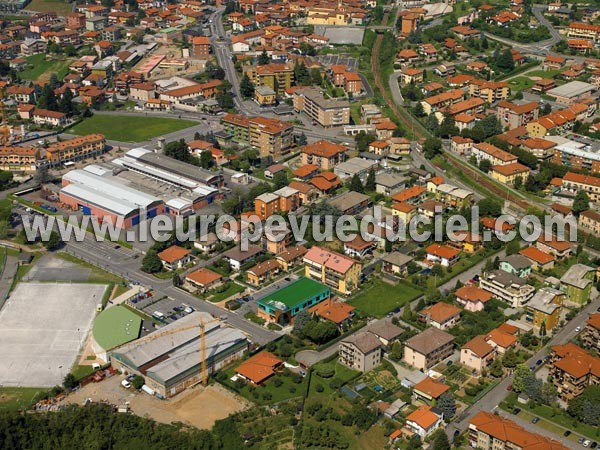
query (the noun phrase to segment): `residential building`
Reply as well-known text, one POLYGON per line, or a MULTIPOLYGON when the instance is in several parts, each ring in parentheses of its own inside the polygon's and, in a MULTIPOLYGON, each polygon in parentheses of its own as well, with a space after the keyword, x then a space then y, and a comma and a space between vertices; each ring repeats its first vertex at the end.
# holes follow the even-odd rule
POLYGON ((0 170, 7 171, 14 171, 33 172, 37 170, 37 166, 42 158, 42 150, 35 147, 9 146, 2 146, 0 149, 0 170))
POLYGON ((528 277, 531 273, 532 265, 528 258, 522 255, 518 254, 514 254, 505 257, 500 260, 499 268, 504 271, 509 273, 514 274, 519 277, 524 278, 528 277))
POLYGON ((373 334, 367 331, 363 331, 349 336, 341 340, 339 346, 339 354, 338 361, 343 364, 353 369, 364 373, 369 371, 376 367, 381 363, 382 353, 382 345, 378 338, 373 334))
POLYGON ((584 305, 590 300, 591 292, 596 273, 596 269, 592 267, 577 263, 571 266, 567 271, 560 279, 560 289, 566 293, 566 300, 580 305, 584 305))
POLYGON ((344 243, 344 253, 349 256, 355 258, 362 259, 372 254, 378 244, 372 240, 364 240, 358 233, 353 240, 344 243))
POLYGON ((323 94, 317 88, 311 87, 303 88, 294 90, 293 97, 293 103, 295 111, 304 112, 314 123, 326 128, 340 126, 349 125, 350 121, 350 109, 348 100, 324 98, 323 94))
POLYGON ((591 42, 596 42, 600 41, 600 26, 588 23, 578 22, 570 22, 567 32, 567 36, 570 38, 578 38, 593 41, 591 42))
POLYGON ((518 342, 516 336, 515 337, 516 330, 513 332, 506 332, 503 328, 499 327, 492 330, 484 337, 485 341, 493 347, 499 355, 503 355, 508 349, 515 348, 518 342))
POLYGON ((391 319, 384 319, 373 322, 367 326, 367 330, 378 338, 382 344, 384 346, 389 349, 390 345, 394 343, 404 331, 403 329, 397 326, 392 323, 391 319))
POLYGON ((254 89, 254 100, 261 106, 271 106, 276 104, 277 100, 277 94, 270 86, 265 85, 261 86, 256 86, 254 89))
POLYGON ((162 263, 164 268, 169 271, 177 270, 184 267, 192 261, 193 257, 189 250, 176 245, 173 245, 158 253, 158 256, 162 263))
POLYGON ((345 215, 355 215, 372 206, 372 201, 370 197, 364 194, 352 191, 347 191, 329 200, 328 204, 340 210, 345 215))
POLYGON ((300 206, 299 193, 297 190, 290 187, 284 187, 272 193, 265 193, 255 198, 254 204, 255 208, 255 213, 261 220, 265 220, 269 217, 279 212, 290 212, 295 210, 300 206))
POLYGON ((439 409, 426 405, 420 406, 406 417, 405 427, 411 432, 416 434, 423 439, 430 435, 443 425, 443 415, 439 409))
POLYGON ((426 115, 439 111, 446 107, 454 104, 459 102, 463 100, 465 93, 460 89, 454 89, 426 98, 420 102, 426 115))
POLYGON ((483 336, 476 336, 461 347, 460 359, 460 363, 471 370, 481 373, 483 369, 485 369, 490 366, 497 355, 495 348, 487 342, 483 336))
POLYGON ((421 400, 430 405, 439 399, 441 395, 450 390, 450 386, 444 383, 434 379, 430 377, 427 377, 413 386, 413 394, 417 400, 421 400))
POLYGON ((533 296, 535 292, 535 288, 527 284, 525 280, 515 275, 499 270, 495 270, 485 274, 480 280, 480 287, 493 295, 497 298, 506 302, 514 308, 523 307, 533 296))
POLYGON ((261 351, 246 360, 236 367, 235 371, 237 375, 255 386, 261 385, 272 376, 279 372, 283 368, 284 362, 276 356, 269 352, 265 351, 261 351))
POLYGON ((53 166, 65 163, 71 161, 78 161, 83 159, 100 155, 106 150, 106 141, 104 136, 99 134, 91 134, 84 136, 78 137, 71 139, 50 144, 45 150, 45 159, 44 163, 53 166))
POLYGON ((544 252, 540 250, 535 247, 531 246, 519 251, 519 254, 525 257, 529 260, 531 264, 531 268, 538 271, 551 270, 554 266, 555 257, 552 255, 544 252))
POLYGON ((412 366, 420 370, 425 371, 434 366, 449 356, 453 354, 454 337, 447 333, 434 327, 430 327, 405 342, 403 361, 412 366))
POLYGON ((596 212, 591 210, 586 210, 588 211, 581 212, 578 219, 578 224, 581 229, 585 231, 596 235, 600 235, 600 214, 596 212))
POLYGON ((458 262, 460 254, 460 250, 454 248, 449 246, 435 243, 426 248, 426 259, 433 264, 439 264, 444 267, 449 267, 458 262))
POLYGON ((521 183, 524 183, 531 172, 530 168, 517 162, 503 165, 495 165, 491 167, 491 177, 501 183, 511 186, 515 186, 515 185, 519 179, 521 183))
POLYGON ((595 351, 597 355, 600 351, 600 313, 591 314, 586 322, 586 325, 580 337, 582 342, 583 347, 591 351, 595 351))
POLYGON ((276 92, 278 97, 283 97, 286 90, 290 88, 294 80, 294 72, 293 67, 280 63, 271 63, 269 64, 246 68, 245 73, 249 77, 255 86, 267 86, 276 92))
POLYGON ((345 160, 346 153, 347 149, 344 145, 338 144, 323 140, 321 140, 309 145, 305 145, 301 150, 301 160, 302 164, 312 164, 318 166, 323 170, 330 170, 345 160))
POLYGON ((465 310, 473 312, 483 311, 486 303, 494 297, 490 292, 471 284, 460 287, 455 293, 457 303, 463 306, 465 310))
POLYGON ((280 265, 283 271, 288 272, 295 268, 298 264, 302 263, 302 260, 308 249, 301 245, 299 246, 289 246, 283 251, 277 254, 276 258, 280 265))
POLYGON ((528 138, 521 143, 521 148, 531 153, 535 156, 540 160, 547 160, 552 157, 556 158, 556 148, 555 150, 556 143, 552 141, 546 139, 538 138, 528 138))
POLYGON ((486 81, 477 79, 473 79, 469 86, 469 94, 473 97, 478 97, 487 103, 494 103, 495 101, 504 100, 508 97, 510 91, 508 86, 508 82, 504 81, 486 81))
POLYGON ((593 356, 587 351, 573 343, 570 342, 565 344, 553 346, 550 356, 549 369, 552 378, 552 382, 558 391, 558 395, 560 399, 567 402, 580 395, 587 386, 592 385, 600 384, 600 358, 593 356))
POLYGON ((536 248, 544 252, 552 255, 556 257, 556 259, 561 260, 568 257, 572 254, 574 249, 574 245, 566 240, 558 239, 556 236, 552 235, 553 236, 547 239, 545 235, 541 235, 538 239, 536 243, 536 248))
POLYGON ((214 288, 221 284, 222 276, 217 273, 205 268, 201 268, 192 272, 185 276, 184 281, 184 287, 193 292, 205 292, 209 289, 214 288))
POLYGON ((395 251, 389 253, 384 256, 382 260, 383 264, 382 268, 384 272, 394 275, 401 276, 408 276, 408 267, 409 263, 413 261, 413 258, 400 252, 395 251))
POLYGON ((517 104, 507 101, 500 101, 496 107, 496 116, 504 128, 507 127, 511 130, 525 125, 530 122, 538 119, 539 109, 539 103, 535 102, 530 102, 523 104, 517 104))
MULTIPOLYGON (((354 314, 355 307, 343 301, 339 300, 334 301, 331 297, 329 299, 309 308, 309 313, 334 323, 339 327, 349 324, 354 314)), ((364 363, 368 362, 369 358, 365 358, 364 363)))
POLYGON ((331 294, 329 287, 308 278, 300 278, 287 286, 272 293, 263 298, 258 300, 258 308, 257 315, 267 321, 283 325, 293 323, 294 318, 299 312, 307 309, 328 299, 331 294))
POLYGON ((431 306, 425 308, 418 313, 419 319, 427 324, 442 330, 448 329, 457 324, 460 321, 461 309, 451 304, 443 302, 439 302, 431 306))
POLYGON ((542 435, 531 432, 512 421, 501 416, 490 412, 480 411, 470 420, 468 431, 468 439, 470 447, 485 450, 525 450, 529 449, 550 450, 568 450, 568 448, 559 442, 542 435))
POLYGON ((281 266, 277 260, 273 259, 269 259, 269 260, 259 263, 250 268, 246 272, 246 282, 254 286, 263 286, 267 281, 271 279, 279 273, 281 269, 281 266))
POLYGON ((227 114, 220 119, 224 127, 224 131, 236 142, 249 144, 259 150, 260 156, 264 158, 270 157, 274 159, 278 159, 288 153, 293 143, 293 125, 289 123, 275 119, 263 117, 257 117, 249 118, 236 114, 227 114))
POLYGON ((362 269, 362 264, 344 255, 338 253, 315 245, 305 254, 303 260, 305 264, 305 276, 319 281, 343 294, 349 294, 358 287, 360 274, 362 269))
POLYGON ((562 179, 562 188, 566 191, 574 195, 580 190, 582 190, 587 193, 591 201, 596 203, 600 202, 600 178, 595 177, 572 172, 567 172, 562 179))
POLYGON ((517 163, 517 157, 491 144, 483 142, 485 143, 479 143, 472 146, 471 154, 476 158, 478 165, 483 159, 490 161, 491 165, 494 166, 505 165, 517 163))
POLYGON ((565 296, 564 292, 548 287, 543 287, 538 290, 526 306, 526 321, 532 324, 538 331, 543 324, 546 331, 549 332, 555 328, 559 323, 562 306, 565 296))

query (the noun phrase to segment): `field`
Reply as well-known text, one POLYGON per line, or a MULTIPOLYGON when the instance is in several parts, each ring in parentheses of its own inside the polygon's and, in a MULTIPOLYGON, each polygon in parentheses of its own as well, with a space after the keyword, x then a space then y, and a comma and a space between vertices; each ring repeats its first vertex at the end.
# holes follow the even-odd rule
POLYGON ((65 1, 59 0, 32 0, 25 9, 30 11, 47 12, 56 12, 60 16, 65 16, 72 11, 72 4, 65 1))
MULTIPOLYGON (((83 282, 98 284, 121 283, 125 281, 123 278, 101 269, 91 264, 85 262, 67 253, 61 252, 56 254, 57 259, 76 265, 83 269, 87 270, 87 276, 83 282)), ((64 279, 68 281, 68 278, 64 279)))
POLYGON ((209 301, 213 303, 217 303, 237 294, 243 292, 246 288, 234 282, 230 282, 228 287, 225 291, 216 293, 208 298, 209 301))
POLYGON ((526 76, 531 77, 536 77, 545 78, 549 79, 552 78, 562 72, 560 71, 562 70, 546 70, 548 71, 541 70, 537 70, 535 71, 527 72, 526 76))
POLYGON ((421 292, 413 287, 403 283, 400 283, 396 286, 386 283, 379 279, 375 279, 365 285, 359 293, 351 298, 348 302, 361 311, 372 316, 379 318, 383 317, 389 312, 396 308, 400 308, 421 295, 421 292))
POLYGON ((56 73, 59 80, 63 78, 68 72, 68 67, 72 60, 60 56, 48 57, 43 53, 28 57, 27 60, 31 67, 23 71, 18 73, 19 78, 24 80, 39 81, 48 81, 52 73, 56 73))
POLYGON ((95 314, 96 306, 101 300, 107 285, 58 283, 32 283, 19 283, 0 312, 0 357, 3 362, 0 368, 0 385, 9 386, 43 386, 50 387, 60 384, 75 360, 95 314))
POLYGON ((69 133, 77 135, 85 135, 95 133, 101 133, 109 140, 125 142, 139 142, 148 140, 152 138, 198 125, 198 122, 178 119, 158 118, 134 116, 102 115, 97 114, 92 117, 87 119, 68 130, 69 133))
POLYGON ((533 80, 532 80, 527 76, 519 76, 508 81, 508 84, 512 92, 519 91, 523 91, 531 88, 535 84, 533 80))
POLYGON ((42 390, 38 388, 29 388, 7 387, 0 387, 0 412, 7 411, 14 411, 26 408, 33 402, 37 394, 41 394, 42 390))

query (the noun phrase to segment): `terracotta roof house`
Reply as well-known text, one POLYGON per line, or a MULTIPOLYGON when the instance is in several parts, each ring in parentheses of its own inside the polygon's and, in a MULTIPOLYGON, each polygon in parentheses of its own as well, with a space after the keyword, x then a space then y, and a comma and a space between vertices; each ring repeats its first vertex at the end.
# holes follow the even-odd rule
POLYGON ((437 381, 430 377, 426 377, 425 379, 418 383, 413 387, 413 391, 416 397, 425 401, 428 402, 439 399, 439 397, 450 389, 450 386, 444 383, 437 381))
POLYGON ((465 285, 456 290, 455 294, 456 296, 456 301, 463 306, 465 310, 473 312, 481 311, 487 302, 493 298, 493 295, 487 291, 475 285, 465 285))
POLYGON ((443 302, 439 302, 431 306, 425 308, 418 313, 421 320, 432 326, 442 330, 450 328, 459 322, 461 309, 451 304, 443 302))
POLYGON ((277 372, 283 365, 283 361, 273 354, 267 351, 263 351, 251 357, 242 363, 235 369, 236 374, 248 381, 254 385, 259 385, 263 383, 277 372))
POLYGON ((163 265, 166 270, 176 270, 183 267, 190 262, 192 258, 190 250, 174 245, 162 251, 158 255, 163 265))

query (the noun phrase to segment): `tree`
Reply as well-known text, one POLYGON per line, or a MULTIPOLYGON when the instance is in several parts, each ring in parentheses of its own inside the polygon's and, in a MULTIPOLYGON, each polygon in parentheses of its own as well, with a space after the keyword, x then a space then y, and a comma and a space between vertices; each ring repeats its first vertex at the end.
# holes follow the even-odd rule
POLYGON ((267 53, 266 50, 263 50, 261 54, 258 56, 257 63, 259 65, 265 65, 270 63, 271 61, 271 59, 267 53))
POLYGON ((159 272, 162 268, 162 263, 155 249, 150 249, 146 254, 143 259, 141 268, 143 272, 150 273, 154 273, 159 272))
POLYGON ((274 175, 273 180, 274 189, 277 190, 288 185, 289 183, 288 176, 286 172, 285 171, 281 171, 279 172, 278 172, 274 175))
POLYGON ((437 154, 441 154, 442 150, 442 141, 438 138, 432 137, 428 137, 423 144, 423 152, 426 158, 430 160, 434 158, 437 154))
POLYGON ((425 114, 423 107, 421 103, 422 102, 417 102, 414 108, 414 115, 418 117, 423 117, 425 114))
POLYGON ((524 391, 525 387, 525 380, 530 376, 531 372, 529 368, 525 365, 518 365, 515 370, 512 383, 513 389, 516 393, 520 393, 524 391))
POLYGON ((54 91, 50 85, 51 84, 45 84, 43 88, 40 96, 37 103, 38 108, 50 110, 57 111, 58 107, 58 103, 54 91))
POLYGON ((516 177, 514 183, 514 187, 517 191, 518 190, 522 187, 523 183, 523 177, 516 177))
POLYGON ((310 84, 310 75, 308 70, 304 62, 299 63, 297 61, 294 67, 294 75, 296 83, 301 86, 305 86, 310 84))
POLYGON ((456 404, 455 400, 453 396, 450 392, 444 392, 439 398, 437 406, 443 413, 445 419, 451 419, 456 413, 456 404))
POLYGON ((574 215, 579 216, 581 212, 588 210, 590 202, 589 197, 585 191, 579 190, 577 193, 573 202, 572 209, 574 215))
POLYGON ((502 207, 501 203, 494 199, 489 198, 485 198, 480 200, 477 205, 479 209, 479 216, 484 217, 488 216, 497 217, 502 214, 502 207))
POLYGON ((73 104, 73 95, 71 89, 66 89, 64 93, 60 99, 58 103, 58 111, 62 112, 70 116, 75 112, 75 108, 73 104))
POLYGON ((552 111, 552 106, 547 102, 545 102, 541 108, 540 113, 542 115, 547 115, 551 113, 552 111))
POLYGON ((495 358, 490 368, 490 373, 493 377, 498 378, 502 377, 504 372, 503 369, 501 360, 499 358, 495 358))
POLYGON ((302 132, 298 137, 297 141, 297 145, 301 147, 307 145, 307 138, 304 132, 302 132))
POLYGON ((349 190, 361 193, 363 193, 364 189, 362 182, 358 174, 355 174, 352 178, 349 186, 349 190))
POLYGON ((506 256, 509 256, 517 253, 520 249, 520 242, 517 240, 512 240, 507 244, 506 249, 506 256))
POLYGON ((72 373, 68 373, 65 377, 63 381, 63 387, 68 390, 72 390, 73 389, 79 384, 75 377, 72 373))
POLYGON ((137 375, 136 375, 131 382, 134 388, 138 390, 142 388, 143 385, 144 387, 145 381, 144 377, 137 375))
POLYGON ((44 240, 43 244, 45 248, 51 251, 57 249, 62 243, 62 241, 60 235, 55 231, 51 231, 47 238, 47 239, 44 240))
POLYGON ((412 311, 409 303, 404 307, 403 311, 402 318, 405 322, 410 322, 412 319, 412 311))
POLYGON ((368 173, 367 178, 365 184, 365 191, 368 192, 374 192, 376 189, 376 177, 375 172, 373 168, 371 168, 368 173))
POLYGON ((545 321, 543 321, 540 326, 540 328, 539 333, 540 337, 544 338, 547 334, 546 325, 545 326, 545 321))
POLYGON ((547 382, 542 385, 541 389, 541 393, 542 401, 545 405, 552 406, 556 402, 558 394, 557 389, 552 383, 547 382))
POLYGON ((491 167, 491 162, 487 159, 482 159, 479 164, 479 168, 482 172, 487 173, 490 171, 491 167))
POLYGON ((13 173, 9 171, 0 170, 0 190, 6 189, 12 182, 13 180, 13 173))
POLYGON ((432 450, 450 450, 451 447, 447 436, 444 430, 440 429, 436 431, 434 440, 433 441, 432 450))
POLYGON ((586 387, 581 394, 570 401, 567 410, 568 414, 578 420, 587 424, 596 426, 600 425, 600 385, 591 385, 586 387))
POLYGON ((301 335, 304 327, 311 319, 311 317, 307 310, 302 310, 294 317, 293 332, 296 334, 301 335))
POLYGON ((449 138, 447 137, 458 135, 459 131, 455 123, 455 118, 450 114, 446 114, 440 126, 437 131, 438 135, 443 138, 449 138))
POLYGON ((254 87, 254 85, 247 74, 244 74, 241 80, 240 85, 240 91, 241 95, 245 98, 250 98, 254 96, 255 85, 254 87))
POLYGON ((310 72, 310 84, 315 86, 319 86, 321 85, 323 80, 321 74, 321 72, 316 68, 312 68, 310 72))
POLYGON ((200 155, 200 166, 206 169, 209 169, 213 164, 214 162, 211 151, 202 151, 200 155))
POLYGON ((403 353, 403 347, 401 343, 396 341, 392 345, 391 352, 391 358, 398 361, 402 359, 403 353))
POLYGON ((502 52, 496 61, 496 66, 506 72, 510 72, 514 69, 515 65, 511 50, 512 49, 508 48, 502 52))
POLYGON ((515 368, 517 365, 517 358, 516 354, 512 348, 509 348, 505 353, 502 358, 502 365, 507 368, 515 368))

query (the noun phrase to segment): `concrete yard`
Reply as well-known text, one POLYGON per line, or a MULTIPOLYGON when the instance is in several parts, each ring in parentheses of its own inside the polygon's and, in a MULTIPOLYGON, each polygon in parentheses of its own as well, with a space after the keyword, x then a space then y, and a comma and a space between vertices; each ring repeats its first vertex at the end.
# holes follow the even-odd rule
POLYGON ((320 32, 318 34, 326 36, 330 39, 330 44, 344 44, 361 45, 362 43, 365 29, 364 27, 336 26, 318 26, 314 29, 324 30, 324 33, 320 32))
POLYGON ((91 270, 76 264, 57 257, 53 255, 48 254, 40 258, 24 278, 24 281, 47 281, 51 280, 70 281, 84 281, 88 280, 91 270))
POLYGON ((43 283, 32 282, 18 284, 0 312, 0 386, 49 387, 62 384, 65 375, 69 373, 75 361, 96 313, 96 307, 101 301, 107 286, 92 284, 43 283))

